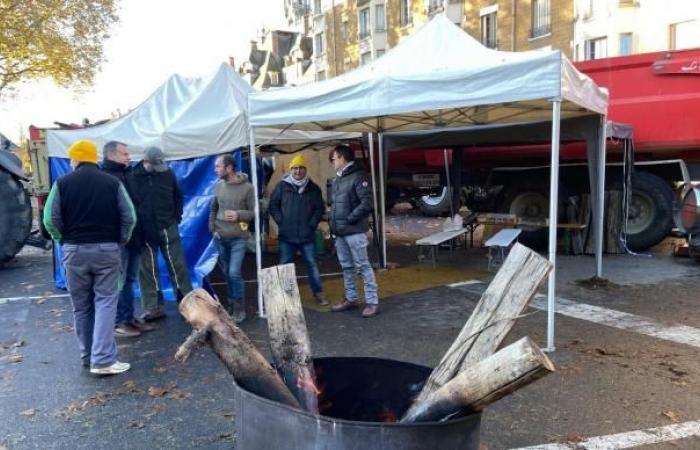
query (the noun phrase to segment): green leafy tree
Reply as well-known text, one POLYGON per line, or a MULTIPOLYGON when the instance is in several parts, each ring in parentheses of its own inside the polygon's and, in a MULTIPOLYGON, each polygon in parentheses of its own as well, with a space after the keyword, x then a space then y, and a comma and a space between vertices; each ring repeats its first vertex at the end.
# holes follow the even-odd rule
POLYGON ((111 26, 118 21, 116 0, 0 0, 0 98, 20 82, 45 77, 53 79, 61 86, 85 87, 91 85, 103 59, 103 43, 111 26))

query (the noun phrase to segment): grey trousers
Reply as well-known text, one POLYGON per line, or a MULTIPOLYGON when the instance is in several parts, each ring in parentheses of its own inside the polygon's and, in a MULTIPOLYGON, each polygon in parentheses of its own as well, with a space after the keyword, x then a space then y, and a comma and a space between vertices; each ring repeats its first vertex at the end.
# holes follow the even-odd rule
POLYGON ((116 311, 119 294, 119 282, 121 270, 121 253, 118 243, 101 243, 97 244, 64 244, 62 248, 67 285, 73 306, 75 332, 78 340, 82 360, 84 364, 95 368, 111 366, 117 359, 117 351, 114 333, 116 311))

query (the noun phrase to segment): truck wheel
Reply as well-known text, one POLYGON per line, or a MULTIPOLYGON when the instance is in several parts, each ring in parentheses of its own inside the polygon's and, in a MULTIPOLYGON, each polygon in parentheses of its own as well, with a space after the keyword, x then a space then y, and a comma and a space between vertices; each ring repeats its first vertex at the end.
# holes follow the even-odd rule
MULTIPOLYGON (((448 188, 445 186, 439 194, 433 195, 425 195, 418 198, 416 204, 423 214, 430 216, 439 216, 450 212, 450 199, 448 193, 448 188)), ((455 209, 455 210, 459 210, 457 204, 455 209)))
MULTIPOLYGON (((520 180, 519 182, 504 186, 498 199, 496 209, 499 213, 514 214, 522 221, 531 222, 545 222, 549 217, 549 183, 544 183, 520 180)), ((547 245, 548 239, 548 228, 519 226, 523 230, 518 240, 533 247, 542 247, 547 245)), ((565 187, 560 185, 559 190, 559 199, 562 200, 568 197, 568 191, 565 187)), ((565 212, 561 200, 558 210, 559 214, 565 212)))
POLYGON ((0 237, 0 265, 12 259, 19 251, 22 247, 31 230, 32 219, 30 198, 23 185, 7 172, 0 170, 0 215, 0 237))
POLYGON ((655 175, 645 172, 635 171, 632 178, 632 194, 629 209, 627 225, 627 247, 633 251, 642 251, 662 241, 671 231, 673 224, 673 210, 674 194, 667 182, 655 175))

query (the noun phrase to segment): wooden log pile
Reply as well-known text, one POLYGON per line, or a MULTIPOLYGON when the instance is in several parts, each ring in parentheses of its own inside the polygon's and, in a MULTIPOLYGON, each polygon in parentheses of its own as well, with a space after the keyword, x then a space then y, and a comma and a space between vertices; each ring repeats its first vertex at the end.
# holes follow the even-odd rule
MULTIPOLYGON (((551 269, 549 262, 523 245, 516 244, 485 292, 465 325, 400 421, 404 423, 446 420, 456 415, 481 410, 487 405, 554 371, 554 365, 527 336, 497 351, 504 339, 551 269)), ((261 275, 273 364, 268 363, 231 319, 221 305, 204 290, 198 289, 187 295, 179 306, 180 312, 195 330, 176 352, 176 360, 185 361, 195 345, 206 343, 214 351, 241 387, 253 393, 315 414, 319 413, 311 346, 306 326, 293 263, 264 269, 261 275)))

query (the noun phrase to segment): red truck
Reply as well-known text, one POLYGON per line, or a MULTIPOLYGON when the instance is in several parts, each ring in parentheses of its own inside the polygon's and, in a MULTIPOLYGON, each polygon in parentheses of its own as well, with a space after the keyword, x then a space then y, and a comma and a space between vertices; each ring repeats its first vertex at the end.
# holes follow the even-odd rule
MULTIPOLYGON (((633 250, 643 250, 661 241, 672 230, 675 189, 683 183, 700 179, 700 48, 680 51, 651 53, 579 62, 576 67, 610 92, 608 120, 633 125, 635 168, 632 183, 632 196, 628 217, 628 246, 633 250)), ((549 190, 549 145, 523 145, 495 147, 465 147, 451 151, 462 151, 462 184, 460 188, 460 201, 472 210, 516 213, 529 221, 543 220, 548 214, 549 190)), ((444 172, 445 160, 443 152, 413 149, 394 152, 389 155, 388 204, 408 198, 426 214, 437 215, 450 211, 444 172)), ((561 146, 560 197, 589 191, 584 143, 568 143, 561 146)), ((612 181, 620 179, 622 145, 609 139, 606 178, 612 181)))

